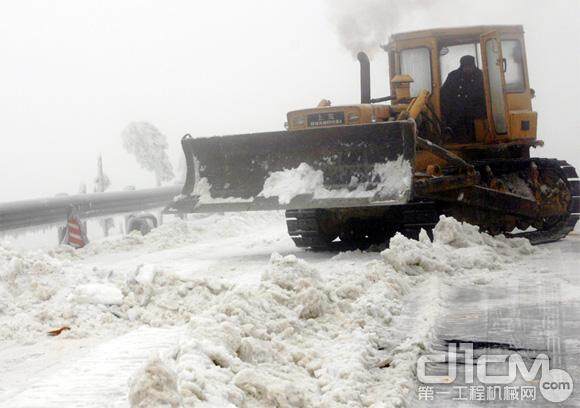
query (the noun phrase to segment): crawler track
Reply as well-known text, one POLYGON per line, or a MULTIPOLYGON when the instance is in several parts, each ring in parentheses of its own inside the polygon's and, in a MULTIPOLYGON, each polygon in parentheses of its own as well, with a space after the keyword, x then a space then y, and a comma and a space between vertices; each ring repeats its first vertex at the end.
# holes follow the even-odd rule
POLYGON ((326 210, 315 209, 311 210, 290 210, 286 211, 286 221, 289 235, 293 240, 298 248, 308 248, 321 251, 326 250, 340 250, 340 244, 332 241, 335 239, 324 232, 321 220, 326 210))
MULTIPOLYGON (((286 212, 288 232, 298 247, 321 251, 326 250, 367 249, 375 245, 383 246, 397 231, 411 238, 417 238, 421 229, 431 232, 441 214, 456 215, 449 208, 434 202, 417 202, 400 206, 384 207, 384 213, 377 215, 376 208, 373 215, 368 217, 353 217, 349 220, 339 214, 344 214, 344 210, 292 210, 286 212), (328 227, 330 221, 334 228, 328 227), (335 239, 341 237, 340 241, 335 239)), ((580 217, 580 181, 575 169, 567 162, 554 159, 540 159, 536 158, 519 160, 494 160, 477 163, 477 167, 490 166, 503 170, 507 173, 520 171, 533 163, 542 171, 550 171, 557 175, 565 183, 571 197, 568 212, 549 222, 542 220, 521 219, 521 224, 537 224, 536 230, 516 233, 511 233, 514 224, 507 221, 503 214, 491 211, 487 212, 483 209, 474 209, 478 216, 469 216, 469 211, 464 212, 458 219, 478 224, 474 219, 481 219, 481 214, 485 214, 485 219, 490 220, 497 226, 505 222, 496 233, 504 233, 510 237, 526 238, 534 245, 554 242, 564 238, 574 229, 580 217)), ((483 230, 489 229, 487 225, 480 225, 483 230)))
POLYGON ((539 229, 535 231, 524 232, 513 234, 507 234, 511 237, 519 237, 528 239, 534 245, 554 242, 564 238, 575 229, 576 224, 580 218, 580 181, 575 168, 565 161, 561 161, 554 159, 535 159, 541 166, 557 168, 562 178, 566 181, 572 197, 567 213, 560 221, 546 229, 539 229))
POLYGON ((418 238, 421 229, 425 230, 430 234, 437 222, 440 214, 433 202, 417 202, 402 206, 386 207, 381 217, 373 216, 366 220, 355 219, 338 221, 336 216, 341 210, 294 210, 286 212, 286 220, 289 234, 298 247, 321 251, 328 250, 367 249, 374 246, 382 247, 397 232, 414 239, 418 238), (339 233, 328 233, 324 221, 334 217, 333 224, 339 226, 339 233), (335 241, 338 235, 341 241, 335 241))

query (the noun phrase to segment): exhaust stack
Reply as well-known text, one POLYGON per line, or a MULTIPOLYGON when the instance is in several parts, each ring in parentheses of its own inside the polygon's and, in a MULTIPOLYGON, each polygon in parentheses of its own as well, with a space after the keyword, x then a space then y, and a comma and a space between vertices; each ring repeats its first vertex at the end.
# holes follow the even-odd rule
POLYGON ((358 52, 357 58, 360 64, 361 90, 361 104, 367 104, 371 103, 370 77, 370 63, 369 58, 365 52, 358 52))

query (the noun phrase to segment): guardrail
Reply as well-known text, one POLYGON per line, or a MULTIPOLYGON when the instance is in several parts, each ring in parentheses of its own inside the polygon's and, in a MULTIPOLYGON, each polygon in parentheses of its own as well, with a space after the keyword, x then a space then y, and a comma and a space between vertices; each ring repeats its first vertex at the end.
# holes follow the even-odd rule
POLYGON ((165 207, 181 192, 182 186, 170 186, 151 189, 87 194, 41 199, 35 199, 4 203, 0 203, 0 232, 39 226, 65 223, 68 215, 72 209, 83 220, 93 218, 110 216, 165 207))

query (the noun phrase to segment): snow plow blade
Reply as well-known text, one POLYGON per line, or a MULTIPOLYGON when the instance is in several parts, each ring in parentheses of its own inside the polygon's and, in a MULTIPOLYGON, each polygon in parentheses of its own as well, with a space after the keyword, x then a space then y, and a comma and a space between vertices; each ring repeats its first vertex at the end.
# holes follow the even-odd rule
POLYGON ((187 177, 181 195, 175 198, 168 211, 185 213, 327 208, 341 208, 403 204, 411 200, 415 151, 415 125, 413 121, 397 121, 377 124, 346 126, 204 138, 196 138, 186 135, 182 140, 187 166, 187 177))

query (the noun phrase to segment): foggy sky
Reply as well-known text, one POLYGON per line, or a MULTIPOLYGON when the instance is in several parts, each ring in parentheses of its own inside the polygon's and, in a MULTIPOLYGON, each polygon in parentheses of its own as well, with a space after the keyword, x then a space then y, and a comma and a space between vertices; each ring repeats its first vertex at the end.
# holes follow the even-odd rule
MULTIPOLYGON (((91 187, 98 155, 103 154, 104 167, 116 190, 128 185, 153 187, 155 176, 140 169, 135 160, 123 151, 120 134, 129 121, 149 121, 167 135, 175 167, 181 154, 178 140, 187 132, 197 136, 283 129, 286 111, 314 106, 324 97, 336 104, 357 103, 359 99, 358 67, 349 50, 342 46, 336 23, 337 8, 370 5, 377 0, 277 0, 191 1, 97 0, 15 1, 0 2, 0 126, 2 145, 0 152, 0 201, 52 195, 61 192, 75 193, 82 181, 91 187)), ((577 106, 580 68, 579 46, 580 0, 526 0, 501 1, 433 0, 432 8, 403 15, 391 32, 433 27, 484 24, 525 24, 531 85, 538 93, 533 107, 539 112, 539 136, 547 145, 535 155, 564 158, 580 166, 580 117, 577 106)), ((386 54, 377 52, 372 61, 373 96, 388 95, 386 54)))

